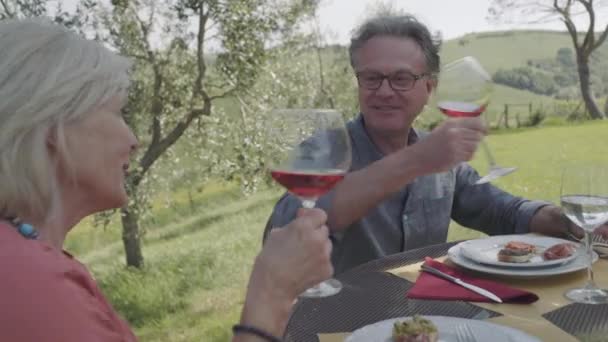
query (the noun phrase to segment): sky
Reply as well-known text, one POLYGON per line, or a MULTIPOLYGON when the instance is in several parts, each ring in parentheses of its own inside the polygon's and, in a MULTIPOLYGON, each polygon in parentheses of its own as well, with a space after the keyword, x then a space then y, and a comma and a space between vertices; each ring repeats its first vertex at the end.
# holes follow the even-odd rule
MULTIPOLYGON (((507 25, 490 22, 486 19, 491 0, 321 0, 321 4, 318 12, 320 29, 327 44, 337 43, 344 45, 348 45, 351 31, 381 4, 413 14, 433 31, 440 31, 444 40, 453 39, 468 33, 500 30, 532 28, 566 31, 563 23, 557 20, 541 24, 532 25, 514 24, 507 25)), ((596 15, 597 19, 596 29, 601 30, 608 22, 608 6, 604 6, 602 11, 596 15)), ((57 0, 62 2, 66 9, 73 8, 77 0, 57 0)), ((576 25, 586 24, 585 15, 575 20, 576 25)), ((598 0, 597 2, 608 4, 608 0, 598 0)), ((537 0, 551 4, 552 0, 537 0)))
MULTIPOLYGON (((339 43, 344 45, 348 43, 351 31, 359 23, 376 7, 379 2, 386 4, 396 9, 403 10, 414 15, 433 31, 440 31, 444 39, 452 39, 473 32, 492 31, 516 28, 522 29, 526 28, 545 29, 565 31, 565 27, 562 22, 555 20, 549 23, 530 25, 514 24, 508 25, 500 25, 490 22, 486 19, 491 0, 386 0, 382 1, 374 0, 322 0, 321 7, 319 12, 321 32, 325 34, 329 43, 339 43)), ((608 11, 604 11, 596 17, 600 18, 598 23, 604 25, 608 24, 608 11)), ((574 22, 585 23, 582 17, 574 22)), ((595 26, 599 29, 603 26, 595 26)))

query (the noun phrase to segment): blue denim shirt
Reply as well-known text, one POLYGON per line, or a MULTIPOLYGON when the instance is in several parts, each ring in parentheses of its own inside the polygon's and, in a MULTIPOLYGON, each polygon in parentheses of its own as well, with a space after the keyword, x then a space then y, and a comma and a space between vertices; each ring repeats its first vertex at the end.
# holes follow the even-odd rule
MULTIPOLYGON (((473 185, 480 175, 466 163, 462 163, 447 172, 427 175, 419 177, 398 192, 381 202, 362 218, 339 233, 334 234, 336 238, 332 255, 335 272, 339 273, 363 263, 392 254, 434 244, 446 242, 449 224, 452 219, 462 225, 491 235, 525 233, 529 231, 529 222, 536 211, 548 203, 537 201, 532 201, 514 196, 490 184, 473 185)), ((365 131, 364 122, 361 115, 347 124, 352 144, 352 160, 351 171, 359 170, 383 157, 365 131)), ((297 211, 301 204, 298 198, 286 193, 277 203, 266 227, 266 232, 272 227, 282 227, 294 219, 297 211)), ((317 207, 327 210, 330 206, 333 193, 331 192, 317 200, 317 207)), ((423 139, 426 134, 411 130, 408 144, 415 143, 418 138, 423 139)))

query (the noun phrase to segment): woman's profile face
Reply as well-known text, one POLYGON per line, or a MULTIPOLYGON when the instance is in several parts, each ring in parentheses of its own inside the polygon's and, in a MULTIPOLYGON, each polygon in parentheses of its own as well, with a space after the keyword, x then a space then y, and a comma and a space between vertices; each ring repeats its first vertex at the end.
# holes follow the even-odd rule
MULTIPOLYGON (((73 172, 73 178, 70 178, 70 173, 60 171, 64 177, 60 177, 61 186, 71 186, 85 198, 89 205, 99 211, 108 209, 121 207, 127 204, 127 194, 125 188, 125 178, 129 165, 130 155, 137 146, 137 139, 122 117, 122 111, 125 101, 117 96, 96 110, 79 120, 65 126, 66 145, 73 172)), ((59 170, 69 170, 69 168, 60 166, 59 170)))

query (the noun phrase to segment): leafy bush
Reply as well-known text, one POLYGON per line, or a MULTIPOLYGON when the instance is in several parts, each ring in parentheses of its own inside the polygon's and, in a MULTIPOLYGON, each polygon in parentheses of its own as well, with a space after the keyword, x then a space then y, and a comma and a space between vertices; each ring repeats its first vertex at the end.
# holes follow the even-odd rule
POLYGON ((528 117, 527 122, 524 123, 524 126, 530 127, 534 127, 539 125, 544 121, 547 116, 543 108, 538 108, 528 117))
POLYGON ((493 81, 497 83, 524 90, 528 90, 537 94, 548 95, 555 93, 556 89, 555 84, 551 76, 545 73, 536 71, 528 67, 519 67, 521 68, 509 69, 511 70, 500 69, 494 74, 493 81))

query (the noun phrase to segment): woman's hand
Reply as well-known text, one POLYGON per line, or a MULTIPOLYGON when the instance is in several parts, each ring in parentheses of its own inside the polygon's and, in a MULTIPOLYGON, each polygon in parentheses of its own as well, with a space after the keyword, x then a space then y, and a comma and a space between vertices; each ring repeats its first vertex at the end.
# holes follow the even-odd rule
MULTIPOLYGON (((254 326, 276 336, 282 336, 293 304, 298 295, 308 288, 330 277, 334 273, 330 258, 332 246, 328 236, 329 232, 326 225, 327 215, 321 209, 300 209, 297 218, 285 227, 277 229, 271 231, 261 252, 256 258, 250 280, 245 304, 241 320, 241 324, 254 326)), ((250 336, 243 335, 235 337, 235 341, 249 341, 250 336)))
POLYGON ((333 267, 330 260, 332 245, 328 238, 329 232, 326 225, 327 215, 320 209, 302 209, 298 213, 298 217, 286 227, 272 230, 269 235, 262 251, 257 258, 254 268, 254 272, 258 272, 265 278, 264 282, 271 286, 283 298, 293 300, 306 289, 330 277, 333 273, 333 267))

